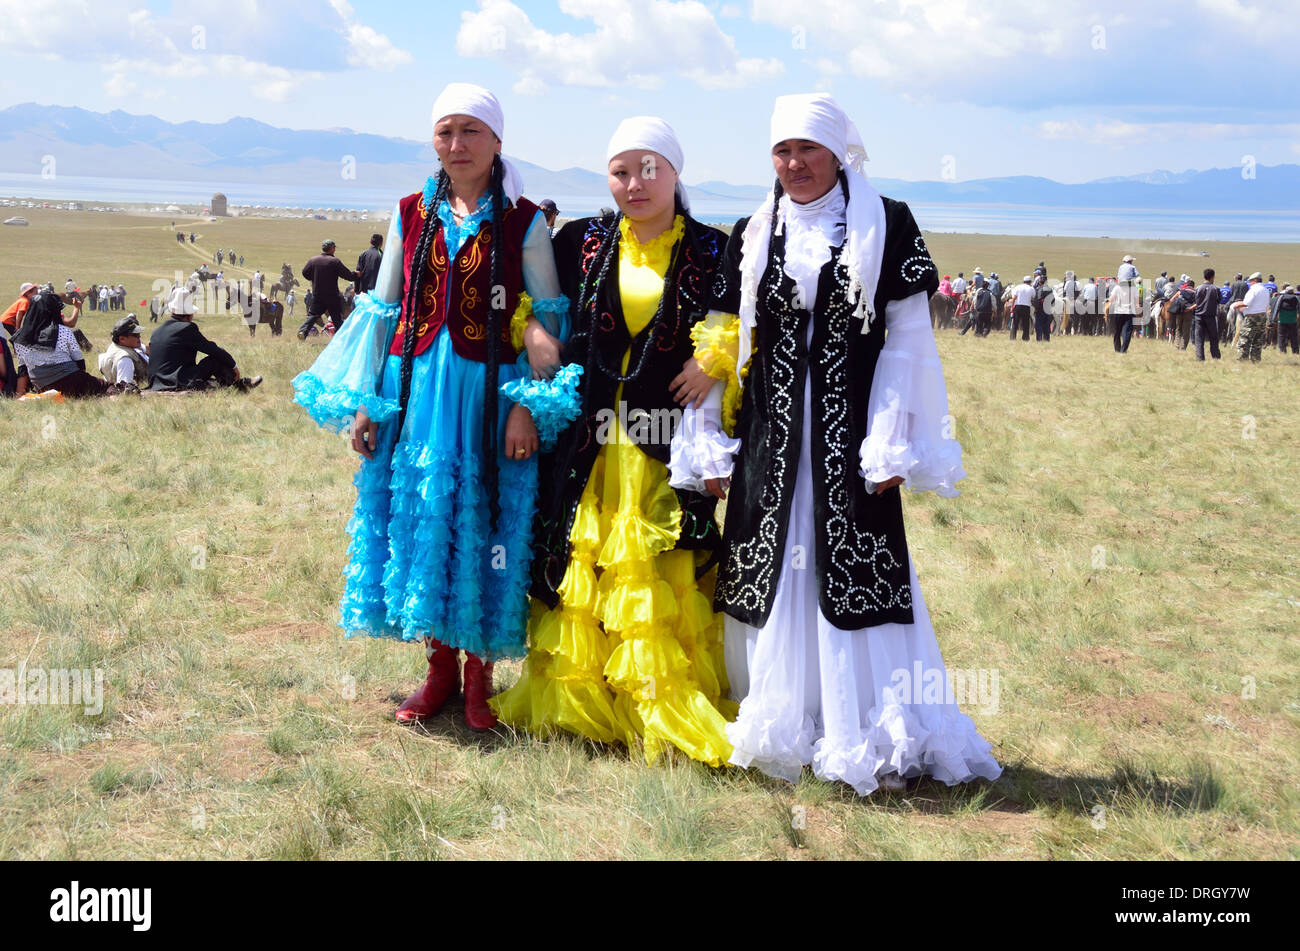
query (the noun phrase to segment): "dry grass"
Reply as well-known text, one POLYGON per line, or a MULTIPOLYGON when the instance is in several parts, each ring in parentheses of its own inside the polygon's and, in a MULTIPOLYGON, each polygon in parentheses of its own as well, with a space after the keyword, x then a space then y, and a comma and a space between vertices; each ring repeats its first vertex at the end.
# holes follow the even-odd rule
MULTIPOLYGON (((0 667, 99 667, 105 671, 105 712, 94 718, 64 706, 0 706, 0 856, 34 858, 218 857, 585 858, 1297 858, 1299 740, 1296 449, 1298 367, 1268 349, 1262 365, 1201 364, 1157 341, 1137 340, 1123 359, 1102 339, 1059 339, 1046 346, 941 334, 940 345, 969 476, 961 498, 907 497, 909 541, 949 666, 997 668, 1002 693, 997 713, 970 711, 1007 769, 999 782, 951 789, 928 782, 907 794, 858 800, 846 789, 807 778, 795 787, 736 770, 715 771, 681 760, 648 769, 634 757, 571 740, 469 734, 454 707, 421 731, 396 726, 391 710, 421 675, 422 652, 405 645, 342 639, 334 625, 355 463, 340 438, 318 431, 291 402, 288 383, 321 345, 248 337, 233 317, 200 322, 267 383, 255 393, 76 405, 8 404, 0 416, 0 443, 9 448, 0 518, 0 667), (1243 417, 1254 417, 1253 438, 1243 438, 1243 417)), ((66 250, 45 258, 60 279, 86 257, 66 250)), ((122 251, 121 266, 147 272, 138 250, 122 251)), ((100 343, 108 318, 87 318, 87 332, 100 343)), ((1054 273, 1073 262, 1048 253, 1054 273)), ((292 242, 310 252, 314 231, 292 242)), ((516 675, 502 664, 500 686, 516 675)))

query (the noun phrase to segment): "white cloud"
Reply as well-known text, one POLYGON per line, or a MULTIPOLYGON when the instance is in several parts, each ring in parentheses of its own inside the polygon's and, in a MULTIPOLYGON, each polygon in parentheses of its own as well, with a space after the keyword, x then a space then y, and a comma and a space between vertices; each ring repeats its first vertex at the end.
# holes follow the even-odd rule
POLYGON ((98 62, 109 74, 104 87, 111 96, 122 96, 136 89, 129 76, 143 74, 181 80, 215 73, 244 82, 253 95, 279 102, 307 82, 348 67, 389 71, 412 61, 412 54, 395 46, 387 37, 358 21, 348 0, 279 0, 274 5, 251 0, 173 0, 166 14, 156 14, 135 0, 0 0, 0 50, 98 62))
POLYGON ((385 36, 360 23, 351 23, 348 27, 348 38, 350 46, 348 62, 354 66, 385 71, 391 71, 399 66, 409 64, 413 58, 409 52, 398 48, 385 36))
POLYGON ((287 69, 269 64, 253 61, 238 55, 220 55, 215 60, 217 72, 223 76, 241 79, 246 82, 254 96, 274 102, 283 102, 294 91, 306 81, 324 79, 323 73, 287 69))
POLYGON ((1058 53, 1072 38, 1087 42, 1088 28, 1097 16, 1084 16, 1085 5, 1075 0, 1061 0, 1048 6, 1036 0, 932 0, 923 4, 910 0, 880 0, 867 4, 845 0, 753 0, 752 19, 789 30, 794 42, 803 43, 825 75, 827 63, 838 62, 858 75, 902 86, 925 86, 959 77, 968 70, 1001 69, 1016 56, 1036 57, 1058 53))
POLYGON ((549 84, 601 88, 627 84, 642 88, 658 88, 668 76, 684 77, 707 89, 739 88, 782 75, 786 66, 778 59, 741 58, 733 38, 721 30, 712 12, 697 0, 560 0, 560 11, 572 17, 593 22, 594 30, 583 34, 551 33, 535 26, 524 10, 509 0, 479 0, 477 10, 462 12, 456 50, 463 57, 497 59, 520 73, 515 88, 539 95, 549 84))
POLYGON ((1219 17, 1231 20, 1248 27, 1258 26, 1261 22, 1263 14, 1258 4, 1247 6, 1237 0, 1197 0, 1197 5, 1204 10, 1219 17))
MULTIPOLYGON (((1096 102, 1141 98, 1142 92, 1131 88, 1132 78, 1157 71, 1177 74, 1180 85, 1226 86, 1213 71, 1242 70, 1231 58, 1257 49, 1281 64, 1281 48, 1259 28, 1266 22, 1284 22, 1294 14, 1295 0, 1198 0, 1193 7, 1179 0, 1148 0, 1140 6, 1114 0, 901 0, 751 0, 751 19, 786 32, 796 53, 811 60, 822 77, 834 76, 830 62, 910 98, 1008 105, 1042 105, 1086 99, 1096 102), (1176 70, 1168 60, 1163 40, 1213 35, 1225 58, 1202 69, 1176 70)), ((1164 86, 1152 95, 1170 102, 1164 86)), ((1187 101, 1205 101, 1190 93, 1187 101)))
POLYGON ((113 72, 104 84, 105 92, 110 96, 116 98, 123 98, 136 91, 136 85, 124 72, 113 72))

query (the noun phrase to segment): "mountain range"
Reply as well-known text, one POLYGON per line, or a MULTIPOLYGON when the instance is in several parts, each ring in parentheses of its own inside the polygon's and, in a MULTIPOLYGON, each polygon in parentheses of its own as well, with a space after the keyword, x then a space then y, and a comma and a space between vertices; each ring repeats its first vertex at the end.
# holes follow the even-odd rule
MULTIPOLYGON (((435 160, 431 144, 340 129, 305 131, 280 128, 242 117, 219 123, 192 121, 180 123, 118 111, 97 113, 78 108, 25 103, 0 110, 0 173, 39 174, 48 156, 54 156, 58 175, 206 183, 215 190, 236 189, 239 183, 319 188, 322 203, 353 190, 399 193, 425 176, 435 160)), ((1238 168, 1178 172, 1157 171, 1135 176, 1104 178, 1081 184, 1063 184, 1043 177, 1019 176, 955 182, 872 178, 880 192, 908 202, 1091 208, 1227 211, 1287 211, 1300 209, 1300 165, 1257 166, 1249 178, 1238 168)), ((578 168, 554 171, 515 158, 532 196, 606 196, 606 176, 578 168)), ((754 205, 769 191, 764 187, 709 181, 689 186, 692 197, 754 205)))

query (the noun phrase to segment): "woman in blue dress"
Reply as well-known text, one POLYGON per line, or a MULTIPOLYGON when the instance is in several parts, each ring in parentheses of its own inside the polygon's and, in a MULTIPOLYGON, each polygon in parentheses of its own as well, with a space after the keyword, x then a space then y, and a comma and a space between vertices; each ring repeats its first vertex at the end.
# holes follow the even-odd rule
POLYGON ((573 391, 572 370, 559 369, 559 345, 568 333, 568 300, 561 295, 545 218, 521 193, 519 176, 500 152, 504 122, 497 98, 480 86, 449 84, 433 107, 434 146, 442 167, 421 191, 402 199, 394 212, 376 288, 358 298, 356 309, 309 370, 294 378, 295 398, 319 424, 337 430, 352 427, 352 446, 363 458, 354 481, 359 495, 347 530, 351 538, 340 622, 346 633, 424 642, 429 665, 426 682, 397 709, 399 722, 433 717, 460 686, 459 651, 464 650, 465 723, 477 730, 497 725, 487 702, 495 659, 523 656, 537 477, 538 423, 548 435, 547 413, 573 391))

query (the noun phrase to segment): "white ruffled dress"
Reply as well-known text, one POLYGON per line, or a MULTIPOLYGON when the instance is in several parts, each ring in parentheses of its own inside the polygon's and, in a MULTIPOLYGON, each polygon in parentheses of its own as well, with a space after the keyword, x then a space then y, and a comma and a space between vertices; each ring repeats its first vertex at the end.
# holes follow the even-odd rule
MULTIPOLYGON (((843 781, 865 796, 878 789, 880 777, 893 772, 907 778, 925 774, 952 786, 980 777, 994 781, 1002 772, 987 743, 947 690, 922 691, 922 683, 947 683, 947 673, 915 571, 909 560, 914 623, 891 623, 849 631, 834 627, 819 610, 816 572, 782 570, 768 622, 759 629, 726 617, 725 658, 733 696, 740 704, 739 717, 727 729, 735 750, 729 762, 793 782, 809 764, 820 779, 843 781)), ((861 447, 861 473, 869 488, 900 475, 909 489, 956 497, 955 483, 965 476, 959 443, 950 437, 946 387, 931 326, 926 293, 886 305, 886 341, 880 354, 870 392, 868 434, 861 447)), ((838 188, 815 203, 785 204, 786 270, 808 301, 815 301, 819 275, 834 245, 844 239, 844 200, 838 188)), ((672 449, 672 485, 701 489, 705 479, 730 475, 732 466, 720 460, 720 383, 703 408, 687 411, 672 449)), ((806 383, 800 459, 782 565, 792 565, 816 550, 811 461, 812 399, 810 378, 806 383)))

